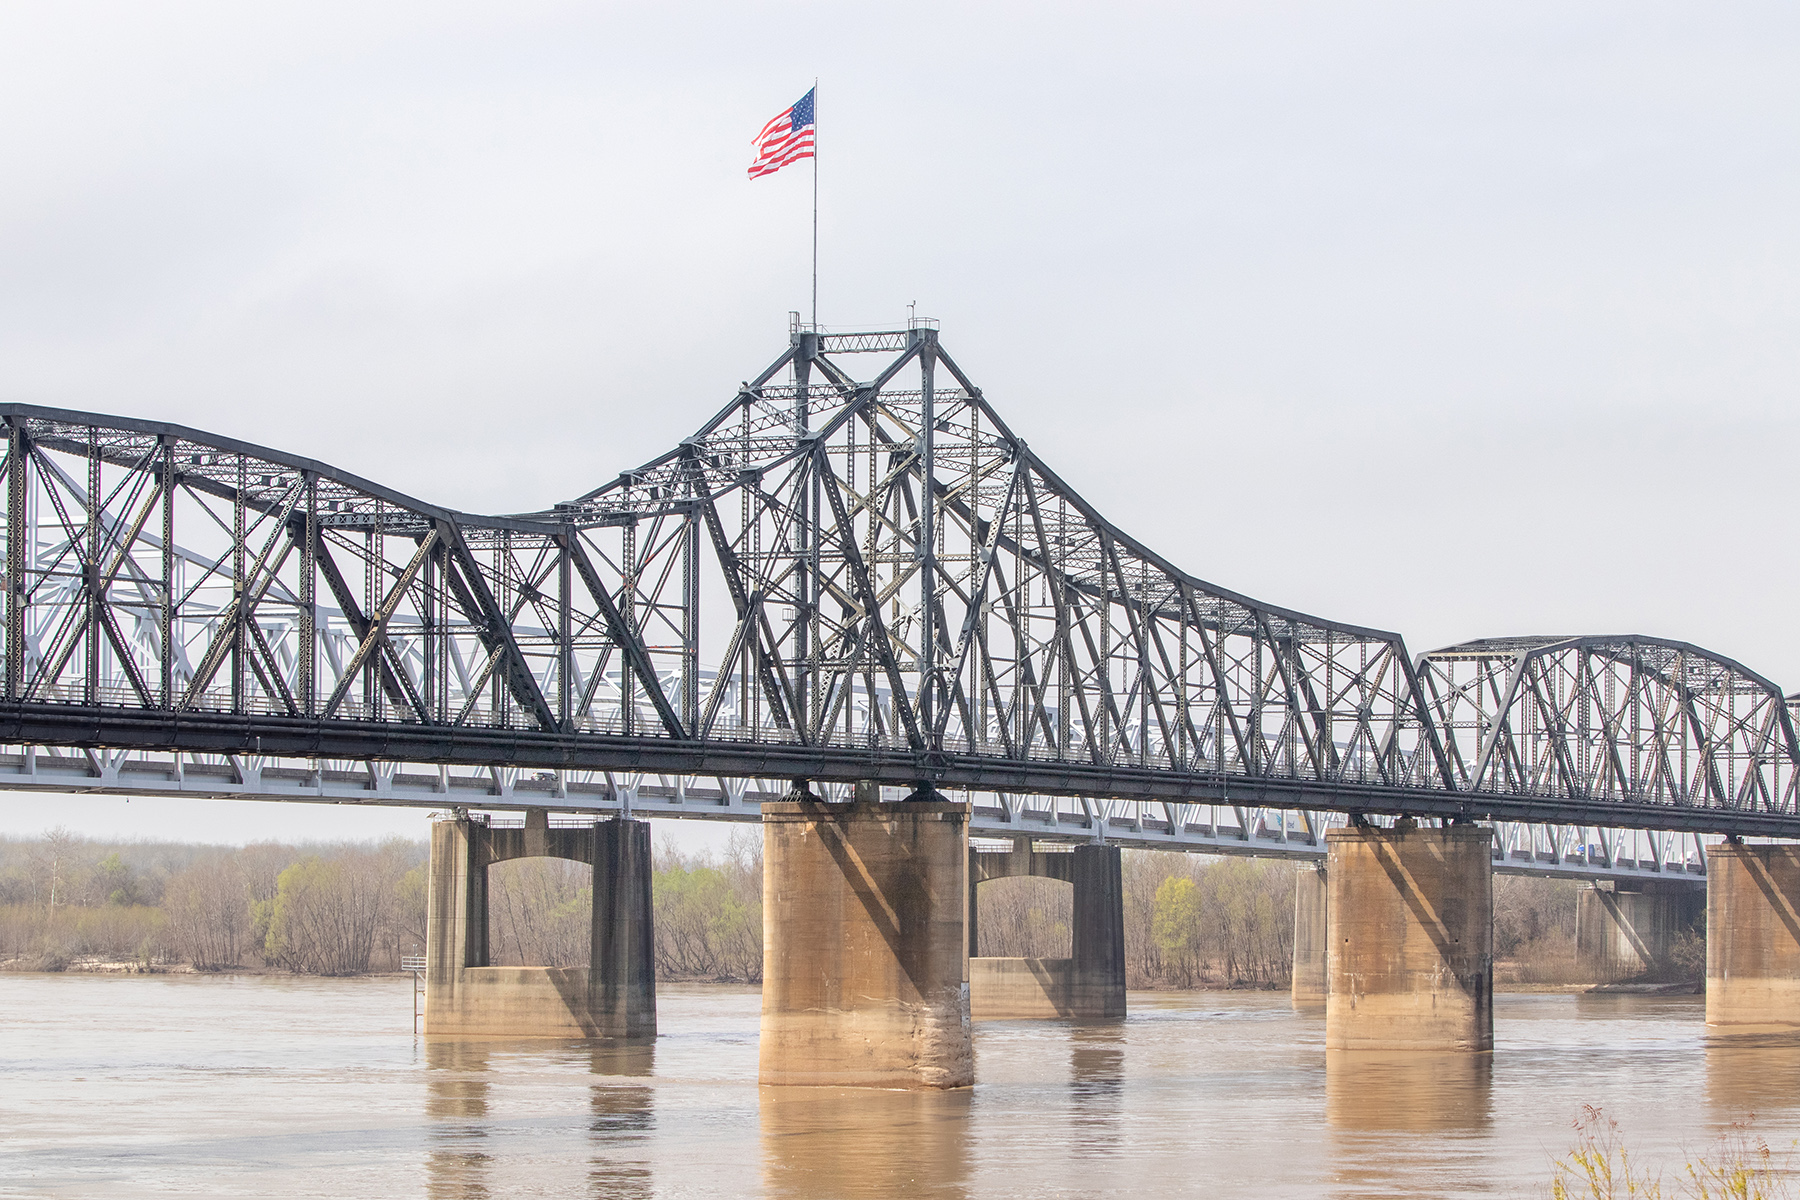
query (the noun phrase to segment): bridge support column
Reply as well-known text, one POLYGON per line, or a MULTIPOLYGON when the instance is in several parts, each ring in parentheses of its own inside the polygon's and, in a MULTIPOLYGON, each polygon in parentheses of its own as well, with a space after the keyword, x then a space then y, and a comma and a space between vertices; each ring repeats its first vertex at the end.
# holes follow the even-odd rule
POLYGON ((1126 979, 1123 922, 1122 852, 1118 847, 1099 844, 1078 844, 1073 853, 1072 956, 1069 1005, 1073 1017, 1088 1019, 1122 1019, 1126 1014, 1126 979))
POLYGON ((653 879, 650 825, 646 820, 614 819, 596 823, 593 851, 593 908, 587 1001, 590 1018, 602 1036, 634 1040, 655 1038, 657 1031, 654 964, 653 879))
POLYGON ((1720 845, 1707 847, 1707 933, 1706 1022, 1722 1031, 1747 1033, 1800 1027, 1800 845, 1720 845))
POLYGON ((1296 1008, 1323 1008, 1327 999, 1327 894, 1325 865, 1321 863, 1301 867, 1296 873, 1296 887, 1291 990, 1291 1005, 1296 1008))
POLYGON ((1327 831, 1327 940, 1326 1049, 1491 1051, 1492 1047, 1492 832, 1482 825, 1424 829, 1405 819, 1391 829, 1357 826, 1327 831))
POLYGON ((465 817, 434 823, 428 895, 425 1033, 470 1036, 642 1039, 656 1036, 649 823, 618 818, 576 828, 550 829, 546 810, 529 810, 525 828, 493 828, 465 817), (491 966, 488 941, 488 868, 495 862, 534 856, 564 857, 592 865, 593 908, 589 967, 491 966))
POLYGON ((825 803, 803 792, 763 805, 765 958, 759 1076, 763 1084, 938 1088, 963 1087, 973 1082, 965 920, 968 860, 966 808, 943 800, 825 803))
POLYGON ((1114 1019, 1126 1016, 1126 980, 1123 929, 1122 853, 1118 847, 1082 843, 1069 852, 1033 852, 1029 839, 1023 839, 1013 852, 974 852, 970 853, 969 932, 971 1013, 978 1019, 1114 1019), (1056 879, 1072 885, 1070 958, 977 957, 977 884, 1014 875, 1056 879))
POLYGON ((1596 883, 1584 888, 1577 897, 1577 954, 1582 966, 1604 981, 1642 976, 1667 977, 1679 970, 1672 957, 1684 934, 1699 931, 1705 910, 1704 892, 1698 887, 1677 881, 1621 881, 1611 887, 1596 883))
POLYGON ((487 828, 465 818, 435 821, 432 826, 427 899, 427 951, 425 1032, 434 1032, 434 1021, 457 1009, 464 967, 484 966, 488 960, 487 850, 484 837, 487 828))

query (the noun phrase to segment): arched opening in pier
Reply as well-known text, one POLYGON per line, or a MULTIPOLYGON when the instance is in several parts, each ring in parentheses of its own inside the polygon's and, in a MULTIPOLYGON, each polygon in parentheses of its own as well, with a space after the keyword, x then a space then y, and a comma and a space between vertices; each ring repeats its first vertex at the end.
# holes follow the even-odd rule
POLYGON ((1071 884, 1060 879, 1019 875, 982 881, 975 889, 977 945, 974 952, 981 957, 1068 959, 1072 954, 1073 890, 1071 884))
POLYGON ((593 868, 584 862, 552 857, 521 857, 493 864, 488 868, 488 931, 489 963, 494 966, 589 967, 592 934, 593 868))

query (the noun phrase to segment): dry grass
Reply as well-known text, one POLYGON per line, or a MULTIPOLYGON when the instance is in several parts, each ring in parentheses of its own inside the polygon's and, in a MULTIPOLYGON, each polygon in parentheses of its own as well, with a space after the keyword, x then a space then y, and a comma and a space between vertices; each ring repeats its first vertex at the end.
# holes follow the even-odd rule
POLYGON ((1550 930, 1530 941, 1518 946, 1513 957, 1508 961, 1496 963, 1496 982, 1523 985, 1557 985, 1590 984, 1598 982, 1593 970, 1580 961, 1573 935, 1561 930, 1550 930))
POLYGON ((1794 1143, 1778 1153, 1753 1129, 1753 1116, 1734 1123, 1703 1154, 1685 1154, 1680 1168, 1666 1184, 1664 1170, 1645 1165, 1623 1139, 1617 1122, 1596 1106, 1584 1106, 1574 1123, 1576 1141, 1566 1155, 1553 1161, 1556 1173, 1550 1191, 1555 1200, 1617 1200, 1622 1197, 1661 1200, 1666 1196, 1708 1200, 1785 1200, 1795 1195, 1791 1180, 1794 1143))

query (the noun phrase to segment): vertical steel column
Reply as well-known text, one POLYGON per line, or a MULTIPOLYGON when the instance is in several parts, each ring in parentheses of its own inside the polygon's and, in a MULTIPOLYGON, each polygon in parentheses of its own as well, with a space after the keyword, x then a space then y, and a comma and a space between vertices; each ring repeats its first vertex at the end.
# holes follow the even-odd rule
POLYGON ((440 691, 437 664, 437 648, 442 636, 437 624, 438 608, 435 598, 440 590, 437 580, 437 570, 441 555, 435 547, 428 552, 421 568, 421 595, 419 604, 421 627, 421 656, 420 677, 421 701, 426 721, 437 721, 440 691))
POLYGON ((1248 716, 1246 720, 1250 759, 1245 765, 1245 774, 1261 775, 1265 756, 1265 749, 1262 731, 1263 724, 1262 717, 1267 688, 1264 658, 1265 632, 1260 622, 1252 622, 1253 652, 1252 689, 1248 716))
POLYGON ((246 515, 245 493, 247 484, 245 462, 241 454, 238 458, 234 495, 233 542, 233 604, 234 624, 231 647, 231 706, 234 713, 242 714, 245 710, 244 681, 244 659, 245 637, 249 615, 244 608, 248 595, 245 567, 246 515))
MULTIPOLYGON (((510 588, 506 568, 506 558, 510 548, 510 531, 501 531, 496 539, 494 553, 494 578, 491 589, 498 611, 503 615, 511 612, 510 588)), ((504 668, 496 662, 496 668, 491 672, 490 687, 491 723, 496 727, 505 727, 509 691, 503 680, 504 668)))
POLYGON ((683 691, 681 709, 682 722, 690 737, 698 736, 700 706, 699 656, 700 614, 699 508, 697 503, 688 506, 682 558, 682 567, 684 584, 682 680, 683 691))
POLYGON ((83 591, 86 601, 84 702, 89 705, 97 704, 99 696, 103 615, 101 593, 101 534, 102 476, 97 430, 88 430, 87 465, 87 520, 83 591))
POLYGON ((438 589, 435 598, 427 597, 432 609, 434 625, 437 632, 435 643, 435 655, 429 667, 436 681, 435 699, 436 707, 431 711, 433 720, 442 725, 450 721, 451 701, 450 645, 452 638, 453 607, 450 578, 453 564, 449 553, 441 539, 434 553, 438 563, 438 589))
POLYGON ((577 534, 573 525, 567 525, 558 546, 558 673, 557 716, 560 726, 565 732, 573 730, 572 693, 573 658, 571 605, 572 601, 572 565, 569 543, 577 534))
POLYGON ((319 536, 317 474, 307 470, 303 475, 306 496, 299 582, 299 644, 296 651, 299 694, 298 700, 302 713, 308 717, 317 716, 317 693, 316 670, 318 634, 317 624, 316 583, 319 536))
MULTIPOLYGON (((1151 725, 1150 716, 1150 700, 1153 679, 1150 646, 1153 625, 1160 619, 1153 607, 1145 603, 1135 629, 1129 630, 1138 648, 1136 668, 1140 680, 1137 745, 1139 767, 1150 766, 1149 750, 1151 725)), ((1146 596, 1149 592, 1147 572, 1140 567, 1140 589, 1146 596)), ((1173 747, 1164 746, 1169 754, 1171 767, 1177 765, 1173 755, 1173 747)), ((1126 597, 1126 604, 1137 603, 1135 598, 1126 597)))
MULTIPOLYGON (((635 637, 637 628, 635 620, 635 600, 637 588, 636 525, 634 518, 622 528, 621 585, 617 601, 627 637, 635 637)), ((634 673, 630 665, 630 658, 620 646, 620 732, 627 734, 635 733, 635 702, 634 673)))
POLYGON ((1032 622, 1030 609, 1029 562, 1024 551, 1027 544, 1027 510, 1035 507, 1035 497, 1028 485, 1020 489, 1014 508, 1012 541, 1015 548, 1013 586, 1015 601, 1012 606, 1009 633, 1014 660, 1013 671, 1011 709, 1015 719, 1014 742, 1024 754, 1031 725, 1035 697, 1026 682, 1029 648, 1028 635, 1032 622))
MULTIPOLYGON (((817 523, 818 511, 817 474, 808 460, 796 485, 795 505, 796 557, 794 568, 796 611, 792 629, 795 670, 795 711, 793 716, 803 742, 810 740, 811 730, 817 726, 813 718, 812 640, 814 587, 817 568, 817 523)), ((793 415, 797 448, 810 433, 810 374, 818 345, 817 331, 798 334, 800 349, 794 360, 796 391, 793 415)))
POLYGON ((7 530, 6 697, 12 701, 22 698, 24 686, 25 626, 28 592, 27 574, 29 559, 27 516, 29 442, 23 417, 10 419, 8 430, 7 530))
MULTIPOLYGON (((1109 765, 1115 762, 1115 738, 1124 730, 1114 730, 1112 720, 1115 695, 1111 612, 1113 607, 1114 574, 1107 565, 1112 556, 1112 541, 1103 529, 1100 534, 1100 551, 1101 559, 1100 586, 1096 602, 1097 616, 1099 628, 1097 676, 1100 692, 1095 704, 1094 721, 1098 728, 1095 744, 1102 761, 1109 765)), ((1119 720, 1124 722, 1125 714, 1120 713, 1119 720)))
POLYGON ((1190 632, 1186 619, 1185 588, 1183 591, 1182 618, 1177 628, 1179 671, 1175 684, 1176 742, 1174 765, 1180 770, 1190 770, 1194 765, 1190 755, 1197 747, 1190 748, 1188 738, 1192 710, 1189 691, 1190 653, 1190 632))
MULTIPOLYGON (((1056 752, 1060 758, 1072 754, 1072 731, 1073 705, 1071 701, 1073 630, 1070 615, 1070 589, 1065 588, 1062 578, 1052 574, 1047 565, 1045 574, 1047 594, 1046 599, 1055 603, 1058 714, 1056 752)), ((1056 527, 1059 531, 1068 528, 1067 500, 1059 497, 1056 527)), ((1040 551, 1044 564, 1055 562, 1066 572, 1068 564, 1054 557, 1050 545, 1042 545, 1040 551)))
MULTIPOLYGON (((756 606, 752 605, 742 614, 747 623, 738 684, 738 697, 741 727, 740 737, 759 738, 762 700, 758 683, 762 666, 763 641, 760 629, 755 622, 756 606)), ((760 581, 766 578, 760 541, 761 513, 752 507, 751 487, 740 487, 740 525, 744 544, 740 564, 747 564, 752 577, 760 581)), ((749 436, 749 405, 747 401, 741 409, 741 436, 747 440, 749 436)), ((749 584, 745 591, 761 589, 754 584, 749 584)))
POLYGON ((160 580, 162 593, 159 613, 161 706, 166 710, 174 707, 175 626, 176 616, 174 594, 175 581, 174 526, 175 454, 173 438, 163 435, 159 440, 162 447, 160 466, 162 495, 161 564, 160 580))
MULTIPOLYGON (((380 597, 377 588, 381 560, 384 552, 380 531, 380 504, 378 500, 375 512, 375 524, 365 532, 363 613, 366 621, 372 622, 379 607, 380 597)), ((380 692, 377 682, 381 659, 378 646, 374 652, 365 656, 362 672, 363 711, 359 716, 365 720, 380 720, 382 715, 378 707, 380 692)))
POLYGON ((919 358, 921 374, 921 482, 919 552, 922 626, 919 642, 918 712, 921 728, 930 748, 937 749, 940 741, 937 729, 936 702, 938 660, 936 552, 935 457, 935 405, 934 386, 936 334, 929 330, 913 330, 911 336, 921 343, 919 358))

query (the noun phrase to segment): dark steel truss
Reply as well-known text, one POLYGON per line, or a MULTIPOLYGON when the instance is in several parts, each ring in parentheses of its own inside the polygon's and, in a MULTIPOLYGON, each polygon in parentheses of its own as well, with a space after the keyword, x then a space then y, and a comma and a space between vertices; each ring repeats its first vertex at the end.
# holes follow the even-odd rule
POLYGON ((1597 803, 1658 804, 1773 813, 1796 810, 1795 729, 1791 705, 1773 684, 1737 663, 1690 644, 1639 636, 1492 638, 1434 651, 1420 661, 1431 716, 1444 738, 1458 787, 1471 792, 1562 796, 1597 803))
POLYGON ((1532 639, 1468 644, 1411 661, 1400 637, 1264 605, 1183 573, 1110 524, 1032 453, 923 324, 903 331, 836 335, 798 330, 785 352, 677 449, 565 505, 511 517, 480 517, 435 507, 313 461, 171 425, 16 405, 0 406, 6 429, 3 743, 207 755, 840 782, 860 779, 984 792, 1005 812, 1032 796, 1080 796, 1161 806, 1168 828, 1185 828, 1187 805, 1340 811, 1730 833, 1800 834, 1792 706, 1765 679, 1697 648, 1643 638, 1532 639))

